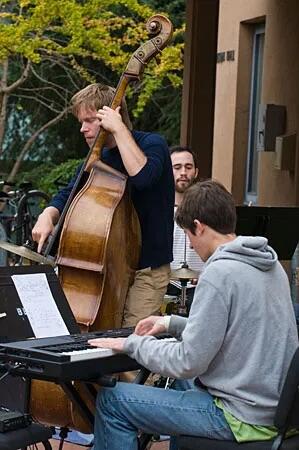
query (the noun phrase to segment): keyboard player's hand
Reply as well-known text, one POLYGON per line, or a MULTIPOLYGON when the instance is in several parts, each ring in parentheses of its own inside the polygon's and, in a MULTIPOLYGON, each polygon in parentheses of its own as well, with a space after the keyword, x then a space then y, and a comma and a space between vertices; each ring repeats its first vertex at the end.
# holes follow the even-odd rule
POLYGON ((135 328, 135 329, 134 333, 141 336, 148 335, 154 336, 160 333, 167 331, 164 323, 163 316, 150 316, 146 318, 139 321, 135 328))
POLYGON ((92 346, 104 348, 108 348, 117 351, 122 352, 124 347, 124 343, 126 339, 127 338, 100 338, 96 339, 92 339, 87 342, 92 346))

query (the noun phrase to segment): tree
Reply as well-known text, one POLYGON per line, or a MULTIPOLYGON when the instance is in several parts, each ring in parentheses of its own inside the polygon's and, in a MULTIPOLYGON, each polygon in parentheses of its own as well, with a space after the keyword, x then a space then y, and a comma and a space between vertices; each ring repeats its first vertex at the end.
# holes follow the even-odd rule
MULTIPOLYGON (((159 11, 167 15, 171 20, 174 26, 174 31, 173 44, 169 49, 165 49, 164 56, 166 59, 166 52, 170 50, 169 61, 166 65, 167 69, 172 68, 169 72, 169 77, 164 76, 162 79, 158 76, 159 82, 159 88, 155 83, 151 83, 154 88, 151 92, 147 91, 144 101, 140 108, 138 117, 135 112, 135 124, 138 128, 159 130, 166 138, 169 144, 173 145, 178 144, 180 137, 181 104, 182 86, 183 57, 185 22, 185 8, 186 0, 141 0, 141 2, 149 6, 155 11, 159 11)), ((144 96, 139 99, 142 100, 144 96)))
MULTIPOLYGON (((37 159, 46 131, 67 113, 70 96, 87 82, 94 81, 106 81, 105 76, 109 75, 108 79, 115 79, 117 74, 121 73, 127 62, 131 51, 147 38, 144 23, 153 13, 150 7, 135 0, 2 0, 0 16, 0 153, 5 159, 15 150, 16 156, 16 165, 11 171, 11 178, 14 178, 24 158, 30 156, 33 144, 39 141, 40 147, 35 156, 37 159), (94 61, 101 65, 101 75, 94 75, 94 61), (17 133, 11 128, 18 118, 22 124, 17 133)), ((150 65, 142 82, 143 90, 136 103, 135 115, 138 116, 155 91, 164 84, 180 85, 181 81, 182 60, 181 55, 182 43, 177 43, 164 51, 159 66, 150 65)), ((140 90, 140 86, 131 89, 130 97, 135 98, 135 94, 140 90)), ((63 138, 56 145, 61 146, 63 138)))

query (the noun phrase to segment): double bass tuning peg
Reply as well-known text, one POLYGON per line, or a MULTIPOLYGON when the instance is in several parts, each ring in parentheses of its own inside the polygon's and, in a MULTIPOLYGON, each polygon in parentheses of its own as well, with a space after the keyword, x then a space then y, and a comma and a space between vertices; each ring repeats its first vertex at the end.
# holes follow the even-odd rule
POLYGON ((155 20, 153 20, 149 22, 148 27, 148 31, 149 35, 155 35, 159 33, 161 29, 161 23, 155 20))

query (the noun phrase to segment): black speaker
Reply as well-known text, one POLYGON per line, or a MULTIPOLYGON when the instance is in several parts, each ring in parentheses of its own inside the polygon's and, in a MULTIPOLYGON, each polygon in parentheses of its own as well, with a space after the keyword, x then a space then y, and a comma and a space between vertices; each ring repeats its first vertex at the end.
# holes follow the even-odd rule
MULTIPOLYGON (((23 413, 28 412, 28 405, 29 393, 30 381, 24 379, 20 377, 14 377, 8 374, 0 383, 0 405, 1 405, 10 410, 15 410, 19 411, 23 413)), ((5 372, 0 371, 0 378, 5 372)))

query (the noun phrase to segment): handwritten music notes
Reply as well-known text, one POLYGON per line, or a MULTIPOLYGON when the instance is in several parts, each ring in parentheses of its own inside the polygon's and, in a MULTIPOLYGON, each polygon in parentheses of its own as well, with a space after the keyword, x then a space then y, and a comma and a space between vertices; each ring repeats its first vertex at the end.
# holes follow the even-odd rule
POLYGON ((36 338, 56 336, 70 334, 58 309, 52 294, 45 273, 37 273, 35 274, 26 274, 14 275, 11 277, 24 308, 33 331, 36 338))

